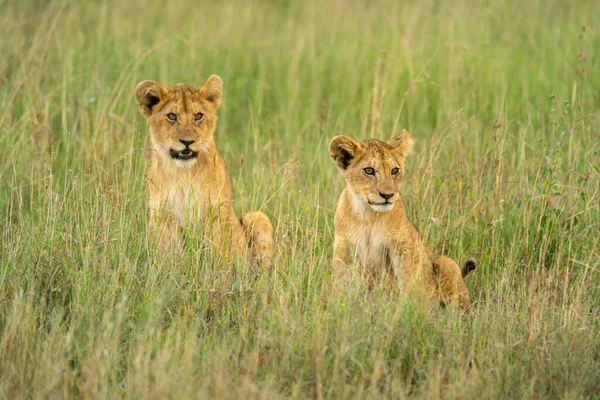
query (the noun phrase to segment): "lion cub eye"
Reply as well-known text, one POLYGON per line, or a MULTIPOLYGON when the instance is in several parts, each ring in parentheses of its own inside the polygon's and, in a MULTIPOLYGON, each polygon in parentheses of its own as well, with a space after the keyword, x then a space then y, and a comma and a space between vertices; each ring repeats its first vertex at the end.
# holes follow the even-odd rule
POLYGON ((203 118, 204 114, 199 112, 194 115, 194 118, 196 122, 201 121, 203 118))
POLYGON ((399 171, 399 168, 395 167, 397 168, 393 168, 391 171, 391 175, 395 176, 398 175, 399 171))
POLYGON ((364 173, 368 175, 373 176, 375 175, 375 170, 373 168, 369 167, 363 169, 364 173))
POLYGON ((172 122, 176 122, 178 117, 177 118, 177 114, 173 113, 169 113, 166 115, 168 120, 172 122))

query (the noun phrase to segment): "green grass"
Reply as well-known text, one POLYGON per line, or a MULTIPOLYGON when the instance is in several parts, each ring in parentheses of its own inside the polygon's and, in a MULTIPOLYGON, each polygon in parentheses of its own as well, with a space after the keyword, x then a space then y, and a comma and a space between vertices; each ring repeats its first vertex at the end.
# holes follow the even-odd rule
POLYGON ((192 2, 0 0, 0 397, 185 398, 307 398, 600 398, 600 113, 600 32, 596 22, 600 7, 595 1, 421 1, 192 2), (230 168, 238 213, 261 208, 274 220, 277 245, 274 270, 261 274, 246 264, 226 265, 205 255, 193 242, 182 255, 162 256, 147 237, 146 181, 148 133, 132 96, 136 83, 144 79, 200 85, 214 72, 226 83, 216 140, 230 168), (466 280, 475 305, 468 315, 451 309, 431 313, 357 280, 343 290, 332 290, 330 265, 334 209, 344 183, 327 153, 327 143, 336 134, 389 139, 406 127, 416 140, 416 151, 408 160, 403 195, 411 218, 439 252, 460 260, 475 256, 480 268, 466 280))

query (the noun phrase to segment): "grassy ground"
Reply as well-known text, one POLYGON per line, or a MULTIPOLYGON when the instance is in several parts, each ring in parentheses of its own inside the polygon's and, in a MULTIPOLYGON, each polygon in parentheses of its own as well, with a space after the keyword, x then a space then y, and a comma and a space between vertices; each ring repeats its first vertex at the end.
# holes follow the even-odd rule
POLYGON ((600 36, 595 17, 600 14, 598 2, 548 1, 420 1, 188 2, 182 1, 0 1, 0 397, 183 398, 187 397, 448 398, 600 398, 600 178, 600 36), (212 73, 221 74, 226 87, 216 139, 231 170, 238 213, 262 207, 274 220, 277 244, 276 269, 261 275, 246 264, 226 265, 202 255, 198 246, 190 245, 183 254, 165 260, 147 238, 146 182, 148 134, 134 103, 133 88, 144 79, 200 85, 212 73), (404 127, 417 139, 415 154, 409 158, 403 195, 412 219, 438 251, 460 260, 475 256, 480 269, 466 280, 476 305, 465 316, 453 309, 429 313, 378 289, 368 291, 360 280, 334 294, 331 287, 332 217, 343 182, 327 153, 327 144, 335 134, 390 139, 404 127))

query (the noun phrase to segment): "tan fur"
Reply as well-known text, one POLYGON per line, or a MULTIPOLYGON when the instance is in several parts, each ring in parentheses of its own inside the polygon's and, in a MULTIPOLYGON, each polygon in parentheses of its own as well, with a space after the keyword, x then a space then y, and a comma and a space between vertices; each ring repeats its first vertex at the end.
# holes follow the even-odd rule
POLYGON ((465 308, 470 306, 470 298, 459 267, 451 258, 436 256, 407 216, 399 193, 404 173, 405 157, 412 151, 413 141, 405 130, 402 135, 386 143, 373 139, 358 143, 346 136, 335 136, 329 146, 329 152, 345 179, 347 184, 340 196, 334 219, 335 230, 333 267, 337 276, 346 276, 349 265, 355 263, 370 277, 393 276, 390 282, 404 293, 418 293, 445 303, 456 303, 465 308))
POLYGON ((239 221, 233 209, 231 184, 225 163, 214 141, 214 134, 217 122, 216 112, 220 104, 222 89, 222 80, 218 75, 212 75, 200 89, 181 84, 165 88, 155 81, 143 81, 136 87, 136 102, 141 112, 147 119, 153 147, 152 163, 148 174, 149 188, 150 230, 159 236, 164 246, 182 245, 181 232, 184 228, 198 232, 205 242, 210 243, 219 255, 237 257, 249 251, 252 262, 268 263, 271 257, 273 241, 273 229, 267 216, 261 212, 248 213, 239 221))

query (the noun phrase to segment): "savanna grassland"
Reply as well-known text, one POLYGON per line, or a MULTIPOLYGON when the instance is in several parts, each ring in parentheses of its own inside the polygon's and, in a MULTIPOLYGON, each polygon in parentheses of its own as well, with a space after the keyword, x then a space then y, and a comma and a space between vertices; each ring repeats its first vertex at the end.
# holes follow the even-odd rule
POLYGON ((0 397, 167 398, 600 398, 600 71, 600 3, 593 1, 340 1, 66 1, 0 1, 0 397), (200 86, 212 72, 224 78, 224 95, 216 138, 231 173, 238 213, 261 208, 274 222, 277 245, 273 269, 260 271, 243 262, 231 265, 211 257, 191 236, 183 253, 165 255, 157 250, 147 231, 146 179, 150 139, 134 100, 134 87, 143 79, 200 86), (462 261, 474 256, 480 268, 466 279, 474 304, 469 314, 450 309, 432 311, 356 279, 346 287, 332 287, 331 265, 334 209, 344 183, 326 149, 333 135, 389 139, 406 127, 416 139, 415 153, 408 159, 402 194, 410 216, 437 251, 462 261))

